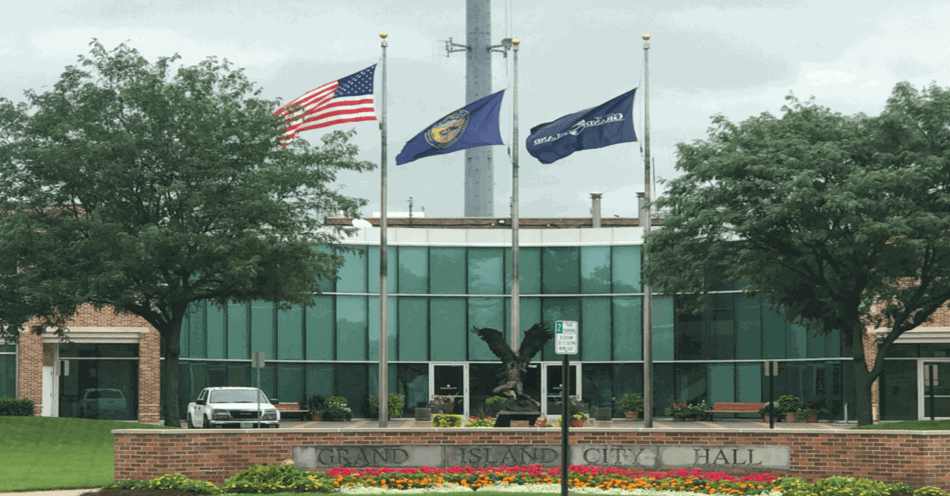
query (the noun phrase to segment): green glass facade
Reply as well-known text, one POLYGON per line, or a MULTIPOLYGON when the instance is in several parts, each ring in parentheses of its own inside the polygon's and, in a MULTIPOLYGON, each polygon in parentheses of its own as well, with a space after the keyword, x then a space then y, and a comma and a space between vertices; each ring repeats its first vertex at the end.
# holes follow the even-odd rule
MULTIPOLYGON (((378 246, 365 245, 343 252, 345 262, 336 281, 321 281, 325 293, 314 297, 314 306, 277 310, 271 303, 230 304, 223 308, 202 303, 193 306, 182 328, 181 379, 182 407, 204 386, 256 384, 257 376, 250 367, 250 352, 264 351, 268 364, 261 372, 261 386, 269 396, 284 401, 300 401, 312 394, 347 396, 356 416, 368 416, 368 395, 375 394, 378 362, 378 246)), ((656 415, 672 401, 765 401, 769 392, 760 367, 763 360, 780 360, 780 372, 773 395, 796 394, 807 401, 822 400, 838 417, 853 394, 848 351, 837 334, 818 336, 804 328, 784 322, 771 307, 743 298, 737 289, 711 295, 707 310, 701 316, 678 313, 676 299, 659 295, 653 298, 653 339, 656 415)), ((486 326, 509 334, 511 250, 502 246, 396 246, 389 246, 388 351, 390 390, 408 395, 408 413, 429 398, 430 367, 437 363, 466 364, 473 392, 498 381, 490 364, 498 360, 471 329, 486 326)), ((632 244, 530 246, 520 249, 521 332, 539 321, 576 320, 580 328, 579 355, 571 357, 572 364, 579 364, 582 401, 592 406, 612 406, 619 417, 620 412, 611 399, 627 392, 642 392, 643 368, 641 258, 640 246, 632 244)), ((545 366, 561 363, 552 341, 535 358, 545 366)), ((468 413, 476 414, 484 405, 472 395, 468 413)))

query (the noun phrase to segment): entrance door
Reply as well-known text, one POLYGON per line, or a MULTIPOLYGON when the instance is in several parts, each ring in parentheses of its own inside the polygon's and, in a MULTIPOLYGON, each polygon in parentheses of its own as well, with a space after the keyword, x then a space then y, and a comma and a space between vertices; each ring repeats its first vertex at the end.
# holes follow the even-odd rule
POLYGON ((467 418, 469 414, 469 372, 467 364, 431 364, 429 389, 432 396, 450 396, 454 401, 453 412, 467 418))
POLYGON ((931 418, 944 419, 950 418, 950 361, 943 361, 921 360, 921 382, 922 386, 920 406, 921 410, 920 418, 927 421, 931 418))
MULTIPOLYGON (((552 417, 559 417, 562 412, 561 404, 562 394, 562 372, 563 366, 560 364, 542 364, 543 369, 542 376, 542 387, 545 400, 542 404, 542 415, 552 417)), ((572 363, 569 367, 568 377, 569 379, 569 395, 574 398, 582 402, 582 391, 578 388, 581 383, 579 379, 580 368, 576 365, 572 363)))

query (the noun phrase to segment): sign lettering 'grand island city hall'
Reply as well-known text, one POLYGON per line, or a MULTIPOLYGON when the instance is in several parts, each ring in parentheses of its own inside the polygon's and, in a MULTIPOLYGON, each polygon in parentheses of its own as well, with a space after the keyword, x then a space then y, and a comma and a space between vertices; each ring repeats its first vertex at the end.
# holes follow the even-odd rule
MULTIPOLYGON (((292 446, 293 460, 300 469, 310 469, 384 467, 396 468, 429 466, 438 467, 468 466, 479 467, 528 464, 555 467, 560 465, 561 445, 388 445, 364 446, 346 445, 342 446, 292 446)), ((790 455, 788 446, 738 446, 574 445, 569 448, 569 464, 651 469, 660 467, 673 468, 736 468, 789 469, 790 455)))

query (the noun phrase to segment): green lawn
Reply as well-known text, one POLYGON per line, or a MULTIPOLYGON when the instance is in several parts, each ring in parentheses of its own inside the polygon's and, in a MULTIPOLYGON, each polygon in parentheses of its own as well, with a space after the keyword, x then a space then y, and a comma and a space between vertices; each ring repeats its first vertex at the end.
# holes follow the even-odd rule
POLYGON ((869 429, 892 430, 950 430, 950 420, 938 420, 936 421, 917 421, 891 422, 855 427, 857 429, 869 429))
POLYGON ((5 492, 41 489, 59 489, 100 487, 114 481, 114 440, 110 430, 126 428, 162 428, 157 426, 126 422, 65 418, 33 417, 0 417, 0 492, 5 492))

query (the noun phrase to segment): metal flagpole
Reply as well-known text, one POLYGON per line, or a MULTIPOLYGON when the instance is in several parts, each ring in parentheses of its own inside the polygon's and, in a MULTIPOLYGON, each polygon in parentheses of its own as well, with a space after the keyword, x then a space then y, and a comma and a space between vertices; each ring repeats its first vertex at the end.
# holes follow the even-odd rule
MULTIPOLYGON (((652 223, 651 208, 648 204, 651 200, 651 168, 650 164, 651 144, 649 108, 650 93, 649 86, 648 55, 650 34, 644 34, 642 37, 644 41, 644 124, 645 128, 644 137, 644 167, 645 171, 644 200, 640 210, 640 224, 644 238, 650 232, 652 223)), ((653 426, 652 349, 652 290, 649 284, 643 283, 643 349, 644 369, 643 373, 644 383, 644 427, 649 428, 653 426)), ((649 258, 644 242, 642 256, 644 266, 649 258)))
POLYGON ((519 198, 518 194, 519 186, 519 152, 520 144, 518 136, 518 54, 520 39, 511 40, 513 52, 513 118, 512 159, 512 204, 511 208, 512 224, 512 265, 511 288, 511 310, 510 337, 511 349, 517 353, 520 345, 520 290, 519 267, 519 198))
POLYGON ((379 395, 378 399, 379 427, 386 429, 388 418, 388 321, 387 300, 388 296, 387 279, 387 172, 387 138, 386 115, 386 64, 387 32, 380 33, 382 51, 381 74, 381 117, 380 121, 381 139, 381 167, 380 244, 380 253, 379 302, 380 306, 379 335, 379 395))

